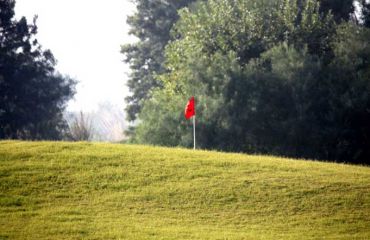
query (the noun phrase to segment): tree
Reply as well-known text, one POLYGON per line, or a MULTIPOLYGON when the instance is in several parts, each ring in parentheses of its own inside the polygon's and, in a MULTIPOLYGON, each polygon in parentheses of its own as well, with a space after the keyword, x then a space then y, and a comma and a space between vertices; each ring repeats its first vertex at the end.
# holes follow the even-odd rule
POLYGON ((54 67, 56 62, 50 50, 43 50, 35 37, 37 31, 36 18, 34 18, 33 24, 29 24, 24 16, 19 20, 14 19, 14 11, 15 1, 11 0, 2 0, 0 3, 0 110, 0 138, 41 139, 60 139, 63 131, 66 127, 66 123, 63 119, 63 111, 66 103, 74 94, 75 81, 70 78, 56 73, 54 67))
MULTIPOLYGON (((302 12, 298 15, 298 4, 294 1, 275 2, 267 1, 209 1, 206 3, 198 5, 194 12, 188 9, 180 11, 180 21, 175 25, 174 33, 181 38, 168 44, 166 53, 168 73, 162 74, 161 78, 165 88, 159 95, 170 93, 172 98, 177 95, 183 95, 183 101, 190 95, 195 95, 200 98, 198 107, 205 110, 207 117, 203 123, 201 118, 196 118, 202 129, 211 135, 205 137, 205 142, 200 141, 200 146, 236 150, 240 150, 238 146, 244 145, 235 142, 237 138, 232 137, 230 129, 235 127, 236 132, 241 125, 232 124, 230 117, 238 118, 235 114, 241 111, 236 111, 230 115, 230 108, 235 102, 233 90, 245 95, 237 89, 232 90, 238 79, 244 79, 243 67, 254 59, 259 58, 262 53, 278 42, 287 41, 301 48, 308 44, 312 39, 317 44, 309 46, 309 50, 321 54, 318 50, 329 48, 328 37, 333 32, 329 30, 333 24, 330 18, 319 14, 317 4, 309 2, 302 12), (211 138, 217 134, 221 140, 217 143, 211 138), (297 18, 301 18, 301 22, 297 24, 297 18)), ((161 106, 150 107, 159 113, 161 106)), ((141 118, 145 124, 147 114, 143 114, 141 118)), ((149 129, 159 124, 147 124, 149 129)), ((166 105, 165 100, 160 103, 166 105)), ((247 105, 238 105, 242 107, 247 105)))
POLYGON ((191 135, 182 114, 187 98, 193 95, 197 97, 197 106, 198 146, 203 148, 273 154, 296 157, 368 163, 370 135, 368 126, 369 92, 369 60, 368 29, 348 22, 337 23, 331 13, 324 14, 317 0, 300 1, 292 0, 277 1, 261 0, 218 1, 210 0, 192 10, 186 9, 180 10, 180 18, 174 28, 174 32, 179 38, 167 45, 165 54, 167 71, 159 76, 164 88, 155 90, 151 98, 145 102, 143 110, 139 115, 141 122, 137 128, 136 139, 140 142, 168 145, 191 146, 191 135))
POLYGON ((137 43, 124 45, 121 51, 125 56, 125 62, 130 63, 131 73, 127 84, 132 95, 126 98, 127 106, 126 108, 128 120, 132 121, 136 119, 138 114, 141 110, 144 101, 150 97, 150 92, 155 88, 161 86, 161 82, 155 77, 165 71, 164 62, 164 48, 170 39, 170 31, 173 25, 178 19, 177 11, 195 1, 196 0, 170 0, 166 1, 158 0, 133 0, 137 7, 137 13, 127 19, 127 23, 131 26, 130 34, 136 36, 139 40, 137 43))
POLYGON ((328 85, 327 89, 329 110, 327 118, 325 120, 331 127, 330 136, 331 149, 329 158, 358 163, 370 163, 370 129, 369 125, 370 119, 370 49, 369 41, 370 37, 370 29, 349 23, 345 23, 340 25, 337 31, 337 35, 333 45, 335 57, 325 72, 324 76, 328 85))

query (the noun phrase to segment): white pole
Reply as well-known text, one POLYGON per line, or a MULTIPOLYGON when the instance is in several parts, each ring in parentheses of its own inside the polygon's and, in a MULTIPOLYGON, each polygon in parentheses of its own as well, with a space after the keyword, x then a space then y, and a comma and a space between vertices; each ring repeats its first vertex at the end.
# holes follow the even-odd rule
POLYGON ((194 145, 193 149, 195 150, 196 149, 196 145, 195 132, 195 114, 193 117, 193 133, 194 145))

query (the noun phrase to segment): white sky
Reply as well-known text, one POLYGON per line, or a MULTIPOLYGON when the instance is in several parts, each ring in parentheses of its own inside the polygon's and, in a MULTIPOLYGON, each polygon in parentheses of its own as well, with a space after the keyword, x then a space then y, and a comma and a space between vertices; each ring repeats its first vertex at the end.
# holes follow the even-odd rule
POLYGON ((126 24, 126 17, 133 14, 135 8, 129 0, 16 0, 15 12, 18 19, 22 16, 26 16, 27 20, 31 23, 34 15, 38 15, 37 25, 39 30, 36 37, 44 49, 50 49, 59 63, 55 66, 60 73, 66 74, 79 81, 75 98, 68 104, 68 110, 75 111, 90 111, 95 110, 100 102, 110 102, 123 108, 125 104, 124 98, 128 93, 126 81, 129 70, 128 66, 122 62, 123 56, 120 52, 120 45, 133 41, 133 37, 128 36, 129 28, 126 24))

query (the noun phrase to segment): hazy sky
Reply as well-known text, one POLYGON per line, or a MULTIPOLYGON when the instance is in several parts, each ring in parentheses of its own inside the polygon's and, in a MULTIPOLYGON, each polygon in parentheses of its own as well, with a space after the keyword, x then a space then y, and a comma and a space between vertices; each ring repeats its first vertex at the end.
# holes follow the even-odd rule
POLYGON ((128 36, 128 27, 126 23, 126 16, 133 14, 134 6, 127 0, 16 0, 16 17, 25 16, 31 22, 34 15, 38 15, 37 25, 38 29, 37 38, 43 47, 51 50, 58 61, 57 70, 63 74, 67 74, 79 81, 77 88, 77 93, 74 100, 69 103, 68 110, 80 110, 89 111, 94 110, 100 102, 108 101, 114 104, 118 104, 124 108, 124 97, 129 93, 125 85, 129 66, 122 62, 123 56, 120 52, 120 45, 134 40, 128 36))

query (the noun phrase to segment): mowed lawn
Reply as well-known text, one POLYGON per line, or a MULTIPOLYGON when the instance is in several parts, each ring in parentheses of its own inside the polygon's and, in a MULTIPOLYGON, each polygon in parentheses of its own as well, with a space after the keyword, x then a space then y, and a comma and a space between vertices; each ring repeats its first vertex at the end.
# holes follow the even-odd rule
POLYGON ((273 157, 188 150, 183 149, 130 145, 92 143, 40 142, 1 141, 0 146, 0 239, 370 239, 370 167, 277 158, 273 157))

